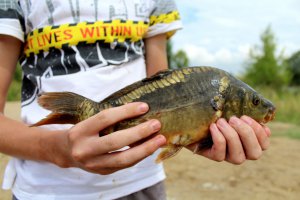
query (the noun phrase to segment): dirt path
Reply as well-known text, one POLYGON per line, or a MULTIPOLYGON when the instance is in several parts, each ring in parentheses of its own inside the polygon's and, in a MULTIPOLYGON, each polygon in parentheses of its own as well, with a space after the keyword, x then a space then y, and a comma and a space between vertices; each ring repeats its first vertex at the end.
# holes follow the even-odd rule
MULTIPOLYGON (((265 152, 261 159, 257 161, 249 161, 240 166, 235 166, 230 164, 214 162, 199 156, 193 155, 190 151, 184 150, 175 157, 166 161, 165 163, 166 172, 168 177, 166 181, 168 198, 170 200, 194 200, 201 199, 208 200, 212 199, 233 200, 296 200, 300 199, 300 140, 294 140, 282 137, 273 137, 271 140, 271 146, 269 150, 265 152)), ((9 103, 6 110, 7 114, 18 120, 19 112, 19 104, 15 103, 9 103)), ((0 177, 2 182, 3 171, 9 157, 0 154, 0 177)), ((292 125, 277 123, 273 123, 274 130, 285 130, 292 127, 292 125)), ((0 189, 0 200, 10 200, 10 193, 0 189)))
POLYGON ((240 166, 235 166, 225 163, 217 163, 197 156, 187 151, 182 152, 171 160, 165 162, 165 166, 168 177, 167 182, 169 200, 175 200, 188 199, 192 200, 201 199, 244 200, 282 200, 293 200, 300 199, 300 141, 298 141, 279 137, 281 138, 272 138, 270 149, 264 153, 263 157, 257 161, 249 161, 240 166))

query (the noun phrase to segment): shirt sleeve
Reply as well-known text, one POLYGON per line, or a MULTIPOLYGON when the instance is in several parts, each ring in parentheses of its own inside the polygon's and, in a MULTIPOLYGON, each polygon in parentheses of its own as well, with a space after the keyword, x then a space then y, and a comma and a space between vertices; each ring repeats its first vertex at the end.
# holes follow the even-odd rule
POLYGON ((21 10, 18 4, 17 0, 0 0, 0 34, 12 36, 24 42, 24 31, 22 23, 23 19, 21 12, 21 10))
POLYGON ((159 34, 166 33, 168 38, 170 38, 176 31, 177 30, 182 28, 182 23, 180 19, 180 15, 178 11, 175 3, 174 0, 157 0, 155 4, 154 8, 150 15, 150 25, 148 30, 145 36, 145 38, 151 37, 159 34))

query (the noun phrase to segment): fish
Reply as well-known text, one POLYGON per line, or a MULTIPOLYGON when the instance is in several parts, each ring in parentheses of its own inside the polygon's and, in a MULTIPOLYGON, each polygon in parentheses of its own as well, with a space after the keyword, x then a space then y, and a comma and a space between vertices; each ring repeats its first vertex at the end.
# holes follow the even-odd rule
POLYGON ((47 116, 32 126, 39 126, 49 124, 75 124, 92 116, 106 109, 119 106, 133 102, 146 102, 149 106, 149 111, 143 115, 122 121, 100 132, 100 136, 106 135, 116 131, 129 128, 151 119, 158 119, 161 123, 161 129, 157 134, 161 134, 165 136, 166 140, 166 144, 161 152, 156 159, 158 163, 176 155, 181 149, 195 143, 198 144, 195 150, 200 151, 210 147, 213 143, 210 135, 209 126, 220 118, 224 118, 228 120, 233 116, 239 117, 246 115, 254 119, 259 123, 264 124, 274 119, 276 108, 272 102, 264 97, 247 84, 226 71, 213 67, 203 66, 201 67, 188 67, 175 70, 167 70, 161 71, 150 77, 136 82, 112 94, 100 102, 96 102, 77 94, 70 92, 50 92, 42 94, 38 99, 39 105, 48 110, 53 111, 47 116))

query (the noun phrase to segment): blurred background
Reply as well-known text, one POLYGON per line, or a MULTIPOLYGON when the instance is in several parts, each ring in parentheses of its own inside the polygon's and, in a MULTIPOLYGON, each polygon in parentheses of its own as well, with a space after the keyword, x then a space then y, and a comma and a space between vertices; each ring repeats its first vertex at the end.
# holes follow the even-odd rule
POLYGON ((275 103, 277 111, 275 120, 269 124, 272 131, 271 144, 270 149, 264 153, 261 159, 257 161, 248 161, 240 166, 235 166, 225 163, 218 163, 194 156, 189 152, 182 153, 170 160, 165 162, 168 176, 167 182, 168 190, 168 195, 170 199, 249 199, 256 199, 260 200, 269 199, 300 199, 300 116, 300 4, 298 0, 273 1, 269 0, 238 1, 234 0, 221 1, 213 0, 197 0, 182 1, 176 0, 185 27, 176 33, 169 43, 169 63, 172 68, 184 66, 199 66, 203 65, 212 66, 223 69, 237 76, 275 103))
POLYGON ((209 0, 199 0, 181 1, 177 0, 177 5, 180 12, 184 28, 176 33, 171 39, 169 43, 169 62, 171 68, 176 68, 184 66, 212 66, 223 69, 237 76, 261 92, 275 103, 278 109, 276 117, 276 121, 291 123, 300 125, 300 110, 298 105, 300 89, 300 5, 298 0, 274 1, 268 0, 240 1, 230 0, 225 1, 209 0))
MULTIPOLYGON (((249 161, 239 166, 223 163, 214 162, 194 155, 187 151, 183 151, 177 156, 165 162, 167 177, 168 200, 187 199, 222 199, 226 200, 243 199, 277 199, 300 199, 300 85, 300 5, 299 0, 287 0, 283 1, 263 0, 242 1, 230 0, 225 1, 209 0, 193 0, 185 1, 175 0, 181 15, 184 28, 176 33, 168 43, 168 56, 170 68, 177 68, 189 66, 212 66, 223 69, 233 74, 249 84, 273 102, 277 108, 276 119, 269 124, 272 131, 271 144, 270 149, 264 153, 261 159, 257 161, 249 161)), ((6 114, 15 119, 19 120, 20 104, 16 102, 20 99, 21 69, 18 67, 9 92, 6 114)), ((1 179, 8 157, 0 154, 0 177, 1 179)), ((10 200, 10 193, 0 190, 0 200, 10 200)))

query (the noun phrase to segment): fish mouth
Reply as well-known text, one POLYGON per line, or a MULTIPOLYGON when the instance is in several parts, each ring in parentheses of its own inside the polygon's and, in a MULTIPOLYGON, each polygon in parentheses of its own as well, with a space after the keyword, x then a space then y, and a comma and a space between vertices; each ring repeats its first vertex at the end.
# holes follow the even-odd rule
POLYGON ((266 123, 273 120, 275 117, 275 107, 271 108, 264 118, 262 122, 263 123, 265 124, 266 123))

